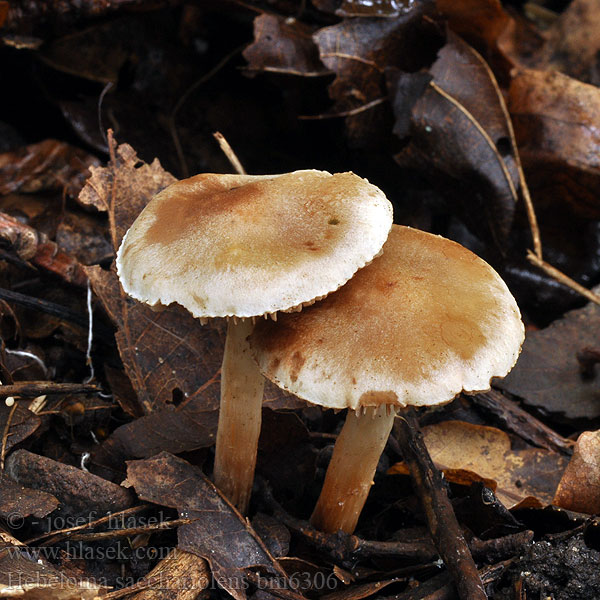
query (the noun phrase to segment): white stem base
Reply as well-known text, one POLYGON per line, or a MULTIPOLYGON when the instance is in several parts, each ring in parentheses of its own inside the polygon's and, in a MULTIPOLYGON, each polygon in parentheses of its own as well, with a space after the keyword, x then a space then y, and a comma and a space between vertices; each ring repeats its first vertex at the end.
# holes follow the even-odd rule
POLYGON ((215 454, 214 477, 215 484, 244 515, 247 511, 253 482, 261 423, 261 418, 264 384, 264 379, 251 355, 250 349, 246 340, 252 331, 253 325, 250 319, 236 322, 229 320, 221 373, 221 400, 215 454))
POLYGON ((335 444, 332 458, 328 468, 321 493, 310 520, 311 524, 317 529, 331 533, 341 530, 349 534, 353 533, 368 495, 379 459, 384 449, 394 421, 395 411, 384 406, 377 408, 368 408, 365 413, 348 411, 345 423, 335 444))

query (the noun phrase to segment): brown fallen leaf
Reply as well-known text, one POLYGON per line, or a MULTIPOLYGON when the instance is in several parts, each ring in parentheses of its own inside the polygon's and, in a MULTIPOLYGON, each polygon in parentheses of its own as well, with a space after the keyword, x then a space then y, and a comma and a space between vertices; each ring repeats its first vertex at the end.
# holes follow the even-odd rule
POLYGON ((395 67, 405 71, 414 72, 428 62, 437 48, 439 35, 435 26, 425 16, 427 11, 422 4, 414 4, 409 12, 393 19, 356 18, 346 19, 338 24, 320 29, 313 36, 318 47, 321 60, 337 77, 329 87, 329 94, 333 101, 332 114, 346 114, 346 128, 352 145, 368 146, 389 135, 390 121, 389 107, 386 102, 388 94, 385 84, 385 68, 395 67))
POLYGON ((17 191, 31 193, 53 190, 65 191, 70 197, 77 197, 88 175, 88 167, 100 164, 98 159, 82 150, 63 142, 50 139, 10 152, 0 154, 0 196, 17 191))
MULTIPOLYGON (((435 62, 429 70, 434 79, 413 107, 409 135, 410 143, 394 158, 402 166, 419 170, 431 180, 443 197, 453 204, 475 231, 485 231, 498 247, 503 247, 511 228, 520 185, 518 158, 508 112, 497 83, 489 67, 479 54, 451 32, 447 44, 441 49, 435 62)), ((401 137, 405 134, 404 118, 406 108, 403 95, 394 99, 394 109, 398 120, 393 132, 401 137)), ((398 77, 399 81, 414 78, 413 73, 398 77)))
MULTIPOLYGON (((557 453, 539 449, 512 450, 509 436, 501 430, 490 427, 475 425, 460 421, 445 421, 438 424, 422 427, 424 440, 434 462, 451 481, 452 470, 467 471, 474 473, 484 480, 494 480, 497 485, 495 491, 497 497, 509 509, 527 501, 527 506, 532 506, 531 499, 539 506, 551 503, 562 472, 567 464, 567 459, 557 453)), ((401 463, 390 468, 389 473, 405 473, 405 466, 401 463)))
POLYGON ((497 382, 497 386, 522 399, 527 405, 537 407, 547 413, 557 413, 568 419, 593 419, 600 416, 600 390, 594 369, 587 377, 577 355, 586 348, 597 348, 600 337, 600 306, 590 303, 583 308, 571 311, 542 330, 527 332, 519 360, 507 377, 497 382))
POLYGON ((0 236, 21 259, 30 261, 35 265, 57 275, 67 282, 79 286, 86 286, 87 279, 81 265, 75 258, 59 249, 56 243, 48 240, 46 236, 33 228, 4 213, 0 213, 0 236))
POLYGON ((243 51, 243 56, 248 62, 248 70, 253 71, 266 71, 306 76, 325 75, 329 72, 321 62, 316 45, 312 38, 313 29, 299 20, 263 13, 254 19, 254 42, 243 51))
POLYGON ((586 218, 599 219, 600 214, 600 131, 597 126, 600 121, 600 89, 553 71, 522 70, 518 72, 512 80, 508 94, 508 107, 513 119, 517 141, 530 188, 536 204, 541 207, 567 203, 578 213, 586 218))
POLYGON ((86 268, 95 293, 102 302, 107 313, 118 328, 116 339, 127 374, 136 392, 142 411, 147 414, 160 409, 173 402, 174 390, 179 390, 184 399, 191 402, 197 394, 203 399, 206 410, 218 408, 220 379, 216 377, 221 365, 225 333, 222 324, 212 321, 204 327, 182 307, 174 305, 158 313, 145 305, 126 298, 120 287, 116 274, 97 267, 86 268))
MULTIPOLYGON (((7 452, 16 445, 22 442, 36 431, 39 427, 41 423, 41 418, 37 415, 30 411, 19 403, 11 417, 9 433, 6 439, 6 443, 5 452, 7 452)), ((5 432, 8 419, 11 412, 11 408, 6 406, 5 402, 0 402, 0 431, 5 432)))
POLYGON ((214 577, 218 584, 237 600, 246 599, 244 570, 249 567, 264 566, 270 573, 287 579, 285 572, 248 523, 226 500, 198 468, 168 453, 164 452, 150 459, 129 462, 127 478, 141 499, 177 509, 181 518, 196 519, 193 523, 178 528, 179 549, 198 555, 208 561, 214 577))
POLYGON ((544 33, 545 42, 541 48, 532 55, 527 55, 522 59, 523 65, 540 70, 555 70, 584 82, 600 86, 600 0, 573 0, 544 33))
POLYGON ((120 468, 124 460, 150 457, 162 451, 178 454, 213 445, 215 440, 218 418, 218 407, 208 405, 204 397, 196 397, 178 410, 169 407, 156 411, 117 428, 92 454, 94 463, 106 467, 120 468))
POLYGON ((529 22, 513 13, 509 14, 504 8, 500 0, 436 0, 436 5, 439 11, 447 20, 449 28, 459 35, 478 50, 489 61, 498 77, 503 80, 509 76, 510 69, 518 65, 523 65, 523 60, 538 51, 543 46, 545 39, 529 22))
POLYGON ((150 164, 143 163, 138 157, 134 149, 127 144, 118 145, 109 130, 109 146, 111 159, 107 167, 91 167, 91 175, 79 196, 79 202, 86 206, 93 206, 102 211, 108 211, 113 250, 117 250, 125 233, 142 210, 154 195, 176 180, 174 176, 164 170, 157 158, 150 164))
POLYGON ((591 514, 598 514, 600 510, 600 431, 588 431, 581 434, 577 440, 572 457, 564 472, 556 491, 553 504, 575 512, 591 514))
POLYGON ((20 449, 12 453, 6 461, 6 472, 19 484, 35 489, 40 489, 52 494, 61 502, 61 512, 63 516, 84 516, 88 517, 92 514, 102 515, 108 512, 115 512, 131 506, 133 502, 133 496, 130 490, 75 467, 20 449))

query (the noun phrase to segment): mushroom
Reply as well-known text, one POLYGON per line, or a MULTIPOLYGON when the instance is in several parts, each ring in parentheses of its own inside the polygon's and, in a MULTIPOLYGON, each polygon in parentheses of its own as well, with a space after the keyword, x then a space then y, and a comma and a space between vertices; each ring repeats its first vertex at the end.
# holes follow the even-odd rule
POLYGON ((229 318, 221 375, 221 402, 216 444, 214 474, 215 483, 242 512, 246 511, 252 486, 260 425, 264 380, 250 354, 246 339, 252 330, 254 317, 270 315, 274 320, 278 311, 299 310, 337 289, 380 252, 392 224, 392 206, 379 189, 353 173, 330 174, 322 171, 308 170, 286 174, 261 176, 202 174, 174 183, 154 197, 141 213, 125 236, 117 254, 117 270, 125 293, 152 306, 179 303, 203 322, 209 318, 229 318))
POLYGON ((312 403, 328 408, 349 409, 343 428, 337 439, 321 493, 311 518, 312 525, 326 532, 353 532, 369 491, 378 461, 387 441, 398 407, 439 405, 450 401, 461 391, 472 393, 488 389, 492 377, 506 375, 516 361, 525 334, 517 304, 503 281, 488 264, 460 245, 444 238, 406 227, 394 225, 379 257, 359 272, 344 286, 321 302, 299 314, 282 315, 277 323, 259 323, 249 340, 263 375, 282 388, 312 403))

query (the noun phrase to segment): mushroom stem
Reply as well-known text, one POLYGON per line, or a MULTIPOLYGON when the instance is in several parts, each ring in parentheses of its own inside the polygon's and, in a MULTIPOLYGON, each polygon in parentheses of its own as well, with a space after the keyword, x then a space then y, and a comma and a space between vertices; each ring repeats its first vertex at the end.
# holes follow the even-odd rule
POLYGON ((214 473, 215 484, 239 510, 242 514, 246 513, 252 489, 261 421, 264 379, 251 355, 247 339, 254 327, 250 319, 236 321, 229 319, 221 373, 221 393, 220 410, 216 442, 214 473))
POLYGON ((372 484, 377 465, 385 446, 394 422, 395 410, 385 406, 370 407, 363 411, 348 411, 345 423, 337 439, 321 493, 310 520, 314 527, 323 531, 332 533, 341 530, 349 534, 353 533, 372 484))

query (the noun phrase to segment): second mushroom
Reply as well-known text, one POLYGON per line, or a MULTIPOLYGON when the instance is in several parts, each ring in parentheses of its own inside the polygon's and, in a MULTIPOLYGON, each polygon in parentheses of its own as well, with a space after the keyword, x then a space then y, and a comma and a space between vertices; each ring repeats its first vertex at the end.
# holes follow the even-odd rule
POLYGON ((380 257, 359 272, 344 286, 321 302, 299 314, 283 315, 277 323, 260 323, 249 340, 263 373, 277 385, 312 403, 328 408, 349 409, 345 423, 337 440, 321 493, 311 518, 312 525, 322 530, 353 532, 370 489, 378 462, 392 428, 396 409, 408 406, 429 406, 450 402, 460 391, 473 392, 488 390, 492 376, 504 377, 516 362, 524 336, 524 329, 517 304, 503 281, 489 265, 465 248, 447 239, 410 228, 394 225, 380 257))

